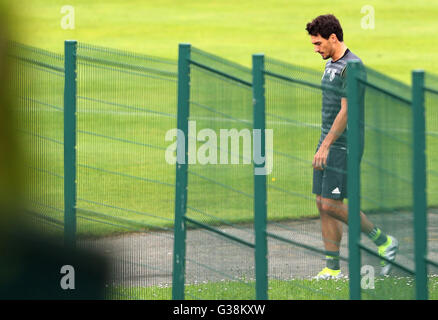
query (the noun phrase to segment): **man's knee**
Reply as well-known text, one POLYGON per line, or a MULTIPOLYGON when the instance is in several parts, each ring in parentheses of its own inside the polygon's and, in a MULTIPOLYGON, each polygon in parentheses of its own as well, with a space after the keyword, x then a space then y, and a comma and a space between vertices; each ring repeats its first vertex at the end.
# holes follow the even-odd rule
POLYGON ((340 208, 342 204, 342 201, 340 201, 329 199, 321 198, 320 204, 321 206, 321 210, 326 213, 329 214, 336 213, 340 208))
POLYGON ((326 206, 323 205, 323 200, 322 196, 317 196, 316 202, 318 210, 319 210, 320 218, 323 220, 329 219, 332 217, 329 212, 325 211, 327 209, 326 206))
POLYGON ((323 214, 322 209, 321 196, 317 195, 316 198, 316 204, 319 211, 321 215, 322 212, 323 214))

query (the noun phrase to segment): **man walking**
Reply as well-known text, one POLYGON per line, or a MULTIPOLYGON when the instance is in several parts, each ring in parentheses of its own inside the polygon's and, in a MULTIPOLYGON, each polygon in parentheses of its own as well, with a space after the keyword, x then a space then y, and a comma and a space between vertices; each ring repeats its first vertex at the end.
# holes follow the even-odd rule
MULTIPOLYGON (((326 254, 326 266, 315 278, 320 279, 337 278, 341 276, 339 260, 339 250, 342 237, 342 223, 348 224, 348 207, 342 202, 347 196, 347 109, 346 86, 346 73, 347 61, 359 58, 349 50, 343 41, 343 31, 337 18, 331 14, 319 16, 306 25, 306 29, 310 36, 315 52, 319 53, 324 60, 331 59, 326 64, 322 80, 323 95, 322 108, 322 126, 321 135, 313 161, 313 192, 316 196, 316 202, 321 218, 322 235, 326 254)), ((393 237, 385 234, 378 228, 361 212, 361 230, 377 245, 379 255, 393 262, 398 249, 398 241, 393 237)), ((382 260, 381 275, 387 275, 391 268, 391 264, 382 260)))

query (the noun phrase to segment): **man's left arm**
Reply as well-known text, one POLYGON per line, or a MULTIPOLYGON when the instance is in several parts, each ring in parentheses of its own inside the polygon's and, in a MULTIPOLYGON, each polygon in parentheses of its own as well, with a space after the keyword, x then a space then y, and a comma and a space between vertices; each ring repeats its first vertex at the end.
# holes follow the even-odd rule
POLYGON ((327 159, 331 145, 341 136, 345 129, 347 125, 347 98, 342 97, 341 102, 341 108, 335 119, 331 128, 329 132, 326 136, 317 152, 314 157, 313 163, 312 164, 314 168, 318 170, 322 170, 323 166, 327 166, 327 159))

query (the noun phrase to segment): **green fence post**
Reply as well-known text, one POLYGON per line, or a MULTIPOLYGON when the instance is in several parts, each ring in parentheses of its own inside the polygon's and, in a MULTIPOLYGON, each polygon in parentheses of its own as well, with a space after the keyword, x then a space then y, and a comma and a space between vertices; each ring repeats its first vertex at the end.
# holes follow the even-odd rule
MULTIPOLYGON (((255 260, 256 282, 256 299, 260 300, 264 300, 268 299, 268 279, 267 274, 268 270, 267 253, 267 236, 266 232, 267 214, 267 203, 266 178, 266 174, 257 174, 256 169, 263 168, 265 164, 258 164, 254 162, 254 212, 255 244, 255 260)), ((262 157, 266 155, 265 148, 265 101, 264 78, 264 55, 256 53, 253 57, 253 101, 254 105, 253 116, 253 126, 254 130, 260 130, 261 153, 262 157)))
POLYGON ((64 242, 66 246, 75 248, 76 236, 76 55, 77 41, 71 40, 65 41, 65 76, 64 99, 64 211, 64 242))
POLYGON ((175 205, 174 236, 173 274, 172 299, 176 300, 180 300, 184 299, 185 270, 186 234, 186 223, 185 219, 187 199, 187 189, 188 149, 188 130, 189 108, 190 84, 190 67, 189 63, 191 48, 190 44, 179 44, 178 72, 178 108, 177 127, 179 131, 184 133, 183 137, 178 134, 177 141, 177 153, 176 174, 175 205), (184 161, 180 161, 182 158, 180 152, 184 152, 184 161))
POLYGON ((350 300, 361 300, 360 273, 361 258, 360 253, 360 237, 361 233, 360 218, 360 125, 359 116, 360 112, 359 93, 359 84, 358 80, 360 64, 360 61, 349 61, 347 71, 347 88, 348 110, 348 163, 347 167, 348 181, 347 185, 348 201, 349 253, 349 278, 350 300))
POLYGON ((427 265, 426 261, 427 253, 427 209, 426 186, 425 126, 424 89, 424 71, 420 70, 416 70, 412 72, 412 101, 413 123, 413 186, 414 208, 414 225, 415 247, 415 263, 416 285, 416 298, 419 300, 428 300, 427 270, 427 265))

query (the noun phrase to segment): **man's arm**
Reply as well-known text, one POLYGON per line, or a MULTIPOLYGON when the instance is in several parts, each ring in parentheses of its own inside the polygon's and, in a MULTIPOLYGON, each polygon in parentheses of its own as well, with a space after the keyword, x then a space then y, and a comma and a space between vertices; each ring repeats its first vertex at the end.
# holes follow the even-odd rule
POLYGON ((335 119, 331 128, 329 132, 323 141, 317 153, 315 154, 314 159, 312 164, 315 169, 319 170, 323 170, 323 165, 326 166, 330 147, 339 137, 344 131, 347 125, 347 100, 344 96, 341 100, 341 108, 335 119))

